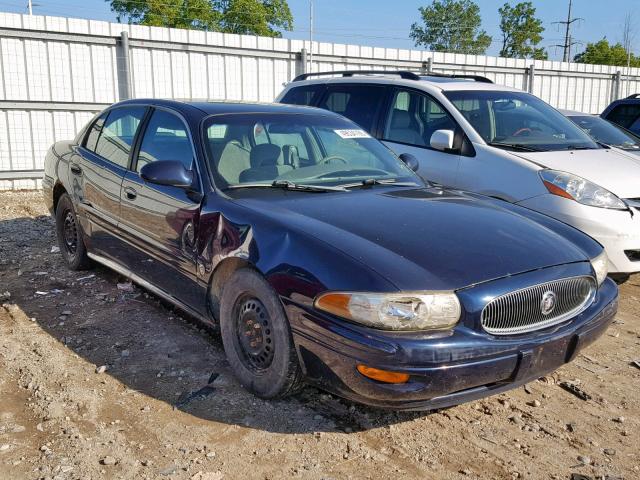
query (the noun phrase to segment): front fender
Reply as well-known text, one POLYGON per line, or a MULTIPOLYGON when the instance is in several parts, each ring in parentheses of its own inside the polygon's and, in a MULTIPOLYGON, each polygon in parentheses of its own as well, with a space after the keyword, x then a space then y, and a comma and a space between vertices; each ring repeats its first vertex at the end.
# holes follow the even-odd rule
POLYGON ((221 199, 205 200, 201 216, 197 243, 198 273, 202 280, 209 283, 218 266, 227 259, 234 258, 253 266, 263 275, 280 296, 310 306, 317 294, 329 290, 384 291, 396 291, 396 287, 362 262, 318 238, 289 225, 284 225, 254 211, 231 202, 224 202, 225 209, 215 208, 221 199))

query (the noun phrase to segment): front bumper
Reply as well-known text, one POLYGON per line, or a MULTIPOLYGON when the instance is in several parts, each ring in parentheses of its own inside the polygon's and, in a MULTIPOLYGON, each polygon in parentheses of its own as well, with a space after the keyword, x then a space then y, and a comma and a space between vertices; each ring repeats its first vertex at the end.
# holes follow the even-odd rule
POLYGON ((608 278, 600 288, 592 305, 575 317, 561 324, 539 331, 508 337, 496 337, 472 327, 466 320, 449 332, 428 334, 387 332, 356 326, 289 301, 285 303, 292 326, 295 345, 308 380, 320 387, 349 399, 372 406, 405 410, 427 410, 446 407, 474 400, 508 390, 548 374, 574 358, 584 348, 602 335, 617 313, 617 286, 608 278), (410 380, 404 384, 387 384, 366 378, 355 369, 358 363, 381 369, 410 374, 410 380))
POLYGON ((519 205, 547 215, 572 226, 596 239, 605 248, 609 261, 609 272, 614 273, 632 273, 640 271, 640 260, 631 261, 624 251, 640 250, 640 211, 634 210, 615 210, 586 206, 572 200, 549 194, 544 194, 516 203, 519 205))

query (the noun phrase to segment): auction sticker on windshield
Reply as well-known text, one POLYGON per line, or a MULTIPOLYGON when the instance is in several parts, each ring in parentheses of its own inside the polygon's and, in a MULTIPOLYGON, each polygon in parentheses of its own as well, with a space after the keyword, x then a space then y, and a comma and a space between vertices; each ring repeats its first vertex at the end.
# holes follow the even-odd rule
POLYGON ((333 130, 343 139, 364 138, 370 138, 370 135, 361 129, 341 129, 337 130, 333 130))

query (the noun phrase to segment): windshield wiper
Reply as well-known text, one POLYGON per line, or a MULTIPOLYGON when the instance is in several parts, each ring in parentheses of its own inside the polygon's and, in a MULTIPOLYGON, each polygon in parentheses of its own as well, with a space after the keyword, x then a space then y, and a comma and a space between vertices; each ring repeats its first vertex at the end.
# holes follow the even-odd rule
POLYGON ((339 185, 344 188, 365 187, 370 187, 374 185, 382 185, 405 186, 411 186, 416 187, 421 186, 415 182, 401 182, 394 179, 378 179, 370 178, 361 181, 347 184, 339 185))
POLYGON ((315 192, 348 191, 346 188, 339 186, 326 186, 314 185, 300 184, 285 180, 276 180, 271 183, 249 183, 232 185, 227 188, 231 189, 252 188, 275 188, 289 190, 315 192))
POLYGON ((594 148, 582 145, 569 145, 564 149, 569 150, 590 150, 594 148))
POLYGON ((519 144, 506 143, 498 142, 488 142, 488 145, 500 148, 500 147, 505 148, 509 148, 520 151, 533 152, 541 152, 542 150, 534 148, 519 144))

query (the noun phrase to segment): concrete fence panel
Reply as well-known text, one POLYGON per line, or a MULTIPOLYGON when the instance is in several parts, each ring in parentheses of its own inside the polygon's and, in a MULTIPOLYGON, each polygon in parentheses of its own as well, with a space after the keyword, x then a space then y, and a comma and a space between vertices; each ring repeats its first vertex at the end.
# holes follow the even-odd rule
POLYGON ((271 101, 294 76, 307 71, 307 53, 312 55, 312 71, 376 69, 393 70, 399 69, 484 75, 496 83, 529 91, 556 107, 599 113, 614 99, 640 91, 640 69, 456 54, 333 43, 271 38, 112 23, 82 19, 0 13, 0 189, 38 188, 46 151, 54 141, 71 138, 97 112, 120 99, 149 97, 156 98, 271 101))

